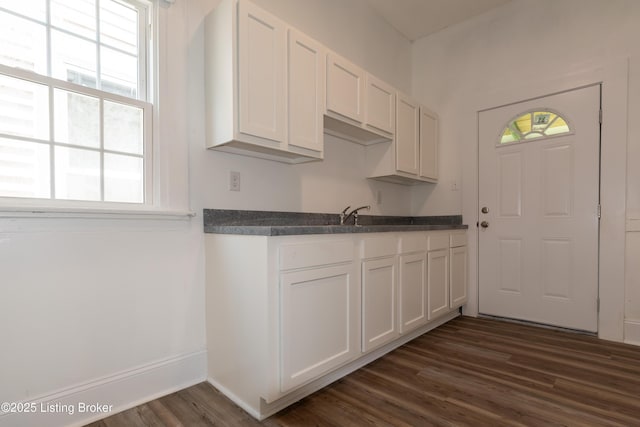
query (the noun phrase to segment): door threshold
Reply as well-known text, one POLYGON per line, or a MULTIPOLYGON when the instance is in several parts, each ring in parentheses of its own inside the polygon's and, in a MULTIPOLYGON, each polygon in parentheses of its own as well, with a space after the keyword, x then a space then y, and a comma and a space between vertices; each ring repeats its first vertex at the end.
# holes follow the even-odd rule
POLYGON ((485 314, 479 313, 477 317, 518 324, 532 326, 546 329, 555 330, 585 335, 596 337, 598 337, 597 332, 568 328, 531 321, 499 316, 485 314))

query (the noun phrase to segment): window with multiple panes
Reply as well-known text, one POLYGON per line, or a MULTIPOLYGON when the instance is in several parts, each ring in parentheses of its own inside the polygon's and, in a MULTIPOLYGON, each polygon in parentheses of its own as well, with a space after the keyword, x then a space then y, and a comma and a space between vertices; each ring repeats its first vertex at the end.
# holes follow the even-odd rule
POLYGON ((150 203, 151 185, 151 129, 152 107, 148 85, 150 48, 149 44, 151 4, 141 0, 0 0, 0 199, 17 198, 136 203, 150 203))

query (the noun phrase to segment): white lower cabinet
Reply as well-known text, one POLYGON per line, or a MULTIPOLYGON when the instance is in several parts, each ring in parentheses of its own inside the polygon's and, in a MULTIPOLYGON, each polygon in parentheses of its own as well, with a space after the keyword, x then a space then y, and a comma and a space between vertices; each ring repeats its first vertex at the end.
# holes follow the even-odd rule
POLYGON ((362 266, 362 351, 366 352, 397 338, 398 330, 396 315, 397 273, 397 256, 391 256, 372 260, 363 260, 362 266))
POLYGON ((468 260, 467 244, 466 233, 452 233, 451 237, 449 261, 450 265, 450 308, 454 309, 463 305, 467 302, 468 296, 467 288, 468 260))
POLYGON ((427 255, 427 278, 429 294, 428 296, 429 304, 429 320, 432 320, 449 311, 449 282, 448 278, 449 270, 449 249, 441 249, 439 250, 429 251, 427 255))
POLYGON ((450 287, 449 276, 449 251, 451 239, 449 232, 434 232, 427 235, 428 246, 427 261, 428 305, 429 320, 433 320, 449 311, 449 291, 450 287))
POLYGON ((285 392, 327 372, 351 359, 359 353, 357 338, 358 316, 358 283, 352 264, 343 265, 282 273, 280 277, 281 307, 281 391, 285 392))
POLYGON ((419 253, 404 254, 400 255, 399 261, 400 305, 400 332, 405 333, 426 323, 428 319, 427 308, 427 265, 426 252, 417 252, 419 253))
POLYGON ((389 233, 373 235, 363 238, 360 245, 361 258, 362 326, 362 351, 366 352, 383 345, 397 338, 399 333, 397 317, 398 271, 398 260, 397 256, 398 240, 396 235, 389 233))
POLYGON ((279 270, 278 288, 279 292, 279 346, 276 350, 276 356, 279 362, 279 392, 285 393, 349 361, 359 354, 360 305, 359 278, 355 256, 353 239, 333 236, 306 237, 306 239, 298 238, 279 239, 282 243, 278 246, 279 270))
POLYGON ((466 299, 466 245, 466 239, 452 237, 449 245, 450 232, 417 232, 290 236, 206 235, 206 320, 208 371, 208 381, 256 418, 264 418, 425 332, 457 316, 457 309, 466 299))

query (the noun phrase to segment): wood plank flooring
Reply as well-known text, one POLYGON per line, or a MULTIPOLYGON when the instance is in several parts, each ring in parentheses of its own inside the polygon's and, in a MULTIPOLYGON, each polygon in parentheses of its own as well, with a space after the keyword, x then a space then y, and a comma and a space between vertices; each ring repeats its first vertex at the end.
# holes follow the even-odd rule
POLYGON ((91 425, 95 427, 130 426, 409 426, 596 426, 640 426, 640 347, 608 342, 589 336, 493 320, 462 317, 454 320, 422 336, 260 423, 252 418, 206 382, 110 417, 91 425))

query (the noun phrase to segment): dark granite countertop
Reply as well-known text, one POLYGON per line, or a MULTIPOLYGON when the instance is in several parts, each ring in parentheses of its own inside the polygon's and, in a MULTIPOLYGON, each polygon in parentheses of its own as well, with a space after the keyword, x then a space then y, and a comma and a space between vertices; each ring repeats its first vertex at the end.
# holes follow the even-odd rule
POLYGON ((385 216, 359 215, 359 226, 349 225, 339 225, 339 214, 284 212, 233 210, 204 209, 204 233, 274 236, 320 234, 393 232, 465 229, 469 226, 462 224, 462 215, 440 216, 421 216, 417 217, 401 216, 385 216))

